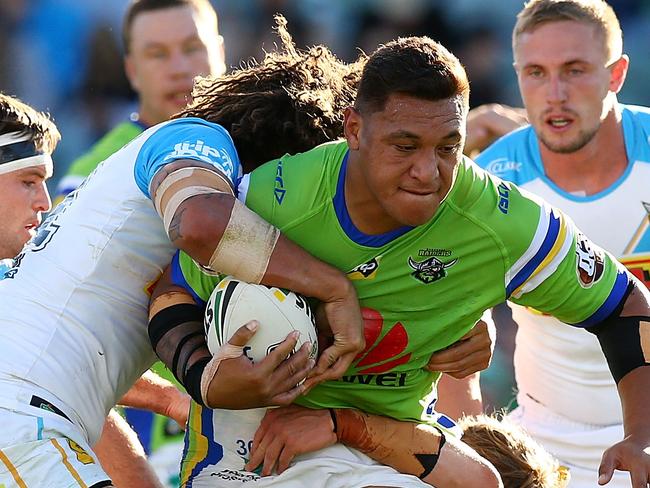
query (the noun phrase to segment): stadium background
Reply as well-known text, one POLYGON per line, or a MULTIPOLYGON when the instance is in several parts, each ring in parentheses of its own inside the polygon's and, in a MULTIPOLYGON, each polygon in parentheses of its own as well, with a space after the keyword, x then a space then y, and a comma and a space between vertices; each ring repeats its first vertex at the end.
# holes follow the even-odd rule
MULTIPOLYGON (((369 53, 380 43, 402 35, 428 35, 449 47, 466 66, 472 86, 471 106, 492 102, 520 105, 512 61, 510 37, 516 14, 524 3, 519 0, 211 0, 219 15, 219 26, 226 43, 227 66, 234 68, 252 57, 261 58, 263 45, 267 50, 273 49, 272 17, 275 12, 284 13, 298 46, 326 43, 343 60, 355 59, 358 47, 369 53)), ((82 154, 101 136, 117 123, 126 119, 135 108, 135 98, 122 71, 121 21, 128 0, 0 0, 0 91, 17 96, 37 108, 50 112, 64 137, 54 156, 56 167, 51 189, 76 157, 82 154)), ((621 22, 624 34, 624 51, 631 56, 631 66, 627 81, 619 99, 627 103, 650 105, 650 41, 650 0, 610 0, 621 22)), ((513 343, 512 327, 500 331, 499 344, 491 367, 483 379, 484 395, 488 406, 503 407, 513 398, 511 355, 513 343)))

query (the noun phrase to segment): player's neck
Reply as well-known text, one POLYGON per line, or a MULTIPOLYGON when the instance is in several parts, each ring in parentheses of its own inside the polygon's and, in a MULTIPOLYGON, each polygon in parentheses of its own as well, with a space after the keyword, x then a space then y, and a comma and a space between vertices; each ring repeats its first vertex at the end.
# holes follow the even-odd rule
POLYGON ((365 234, 370 235, 378 235, 400 228, 401 224, 389 217, 365 185, 361 183, 364 179, 359 164, 355 164, 353 155, 350 155, 345 177, 344 196, 347 210, 350 218, 356 229, 365 234))
POLYGON ((622 123, 615 113, 611 113, 604 121, 594 138, 582 148, 572 153, 564 154, 552 152, 547 147, 540 143, 540 151, 546 176, 558 186, 565 191, 587 196, 604 191, 617 181, 625 171, 628 163, 623 133, 622 123))

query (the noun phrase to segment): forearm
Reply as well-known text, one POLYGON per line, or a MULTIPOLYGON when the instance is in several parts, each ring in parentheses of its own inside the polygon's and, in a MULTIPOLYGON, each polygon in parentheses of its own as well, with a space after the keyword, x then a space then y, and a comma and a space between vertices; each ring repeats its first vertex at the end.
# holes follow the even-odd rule
POLYGON ((650 422, 648 422, 648 414, 647 409, 650 402, 650 366, 645 365, 637 368, 629 372, 621 379, 617 386, 622 405, 625 436, 633 435, 646 442, 650 442, 650 422))
POLYGON ((180 391, 174 384, 151 371, 147 371, 136 381, 132 387, 120 400, 118 404, 125 406, 153 411, 155 413, 166 416, 170 415, 170 406, 174 405, 187 395, 180 391))
POLYGON ((452 436, 446 436, 430 425, 403 422, 350 409, 336 409, 337 437, 339 442, 359 450, 378 462, 388 465, 400 472, 417 476, 429 484, 445 488, 477 486, 486 487, 500 487, 500 478, 493 466, 466 445, 452 436))
POLYGON ((455 420, 459 419, 464 415, 468 416, 481 414, 483 410, 482 397, 480 386, 480 374, 479 372, 462 379, 456 379, 444 373, 441 377, 437 387, 438 391, 438 400, 436 403, 436 411, 444 413, 455 420))
POLYGON ((272 249, 260 248, 259 239, 269 236, 273 227, 265 222, 253 212, 235 201, 234 196, 223 193, 190 198, 180 206, 173 220, 176 231, 172 236, 174 245, 183 250, 202 265, 249 282, 258 281, 270 286, 277 286, 328 302, 337 297, 354 294, 353 287, 342 272, 316 258, 281 234, 275 239, 272 249), (259 262, 259 255, 269 251, 268 261, 262 265, 263 269, 249 270, 250 264, 259 262), (261 277, 256 280, 251 279, 251 275, 261 277), (236 260, 232 255, 235 248, 236 260))
POLYGON ((137 486, 143 488, 162 488, 161 484, 147 461, 144 450, 135 433, 118 413, 112 410, 107 416, 101 436, 94 449, 104 470, 110 477, 115 488, 129 488, 137 486))

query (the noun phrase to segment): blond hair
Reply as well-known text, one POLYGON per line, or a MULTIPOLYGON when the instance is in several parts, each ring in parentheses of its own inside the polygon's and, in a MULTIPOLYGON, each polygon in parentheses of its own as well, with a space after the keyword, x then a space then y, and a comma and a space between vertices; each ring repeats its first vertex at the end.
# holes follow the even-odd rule
POLYGON ((617 17, 612 7, 603 0, 532 0, 525 4, 524 9, 518 14, 513 33, 513 47, 515 47, 518 37, 524 33, 531 32, 543 23, 563 21, 574 21, 592 25, 596 27, 597 31, 602 37, 606 49, 608 62, 615 61, 623 55, 623 40, 622 31, 617 17))
POLYGON ((527 434, 524 429, 505 418, 500 419, 495 416, 479 415, 470 417, 464 417, 458 423, 463 431, 462 440, 495 466, 501 477, 505 488, 564 488, 568 485, 569 477, 567 468, 560 466, 557 460, 527 434))

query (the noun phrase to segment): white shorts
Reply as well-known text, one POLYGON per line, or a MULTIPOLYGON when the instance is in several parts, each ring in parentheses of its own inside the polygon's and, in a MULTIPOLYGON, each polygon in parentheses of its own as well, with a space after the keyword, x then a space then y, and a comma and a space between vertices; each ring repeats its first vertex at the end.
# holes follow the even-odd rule
MULTIPOLYGON (((597 488, 598 468, 605 450, 623 439, 623 426, 619 424, 604 426, 580 423, 557 414, 523 394, 519 394, 518 399, 519 407, 509 414, 509 418, 525 428, 531 436, 559 460, 561 464, 569 468, 570 478, 569 488, 597 488)), ((607 488, 629 488, 631 482, 628 472, 616 471, 607 488)))
POLYGON ((263 477, 243 469, 250 455, 249 451, 252 439, 264 413, 265 409, 231 411, 205 409, 193 403, 186 433, 186 443, 181 471, 182 487, 187 488, 233 488, 237 487, 254 488, 359 488, 375 486, 405 488, 428 488, 432 486, 413 476, 401 474, 392 468, 378 463, 359 451, 340 444, 336 444, 318 451, 296 457, 289 468, 279 475, 263 477))
POLYGON ((0 471, 0 486, 8 488, 99 488, 113 485, 101 467, 96 456, 89 447, 84 436, 75 425, 58 414, 27 405, 24 412, 0 408, 0 471))

